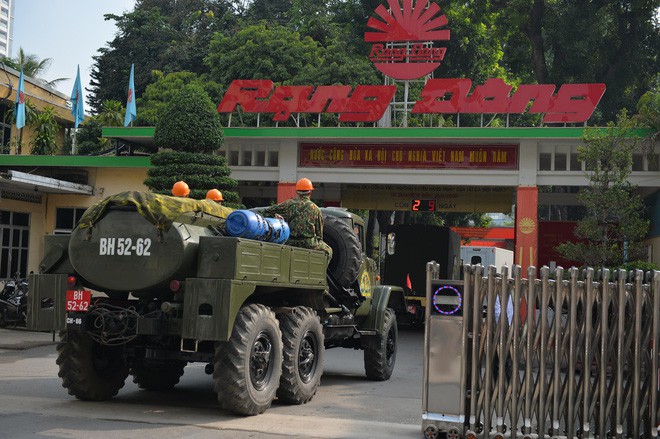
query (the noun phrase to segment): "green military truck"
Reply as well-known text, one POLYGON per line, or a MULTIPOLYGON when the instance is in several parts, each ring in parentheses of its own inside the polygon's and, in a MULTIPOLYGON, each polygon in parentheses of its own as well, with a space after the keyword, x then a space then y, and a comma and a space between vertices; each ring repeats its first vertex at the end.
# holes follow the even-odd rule
POLYGON ((341 208, 322 208, 325 221, 324 238, 335 251, 330 263, 323 252, 262 241, 226 236, 222 229, 225 219, 203 206, 204 201, 186 200, 147 193, 129 192, 112 196, 89 209, 71 235, 46 235, 45 252, 38 274, 30 275, 28 329, 42 331, 60 331, 57 362, 63 385, 71 395, 83 400, 106 400, 118 394, 129 374, 141 389, 160 391, 175 387, 189 362, 204 362, 222 408, 244 416, 263 413, 275 399, 292 404, 308 403, 317 391, 322 373, 325 348, 341 347, 363 350, 365 375, 372 380, 388 380, 394 367, 397 345, 396 308, 406 307, 402 288, 376 285, 376 263, 364 256, 364 224, 361 218, 341 208))

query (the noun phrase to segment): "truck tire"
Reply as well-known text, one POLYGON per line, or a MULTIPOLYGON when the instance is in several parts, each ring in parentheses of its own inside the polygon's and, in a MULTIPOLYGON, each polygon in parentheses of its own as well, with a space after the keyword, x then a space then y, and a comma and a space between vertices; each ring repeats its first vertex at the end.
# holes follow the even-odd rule
POLYGON ((328 271, 330 271, 339 285, 345 288, 350 288, 357 278, 362 259, 362 253, 360 243, 355 233, 350 226, 339 218, 329 215, 324 215, 324 221, 323 240, 333 249, 333 255, 328 267, 328 271))
POLYGON ((282 375, 280 379, 280 384, 277 394, 278 400, 293 404, 304 404, 311 400, 317 391, 323 371, 324 357, 324 339, 322 326, 315 311, 310 308, 300 306, 294 308, 291 313, 278 315, 282 332, 283 350, 283 358, 282 375))
POLYGON ((85 333, 77 331, 61 331, 60 336, 60 342, 57 346, 58 355, 57 362, 59 369, 58 375, 62 380, 62 386, 67 389, 69 394, 83 400, 89 400, 100 401, 109 399, 116 395, 123 386, 128 375, 128 368, 121 347, 105 346, 96 343, 85 333))
POLYGON ((130 372, 133 377, 133 382, 137 384, 139 388, 151 391, 160 391, 171 390, 175 385, 179 383, 180 379, 184 372, 184 368, 188 362, 182 361, 176 361, 172 360, 167 362, 140 362, 135 364, 130 368, 130 372))
POLYGON ((364 350, 364 360, 366 376, 371 380, 384 381, 390 378, 394 368, 396 356, 398 337, 398 332, 395 313, 390 307, 385 310, 383 330, 382 334, 378 335, 375 340, 370 340, 364 350))
POLYGON ((269 408, 276 395, 282 371, 282 336, 276 316, 268 307, 258 304, 250 304, 242 308, 236 317, 231 337, 228 342, 218 342, 215 347, 213 380, 218 399, 223 408, 242 415, 254 415, 262 413, 269 408))

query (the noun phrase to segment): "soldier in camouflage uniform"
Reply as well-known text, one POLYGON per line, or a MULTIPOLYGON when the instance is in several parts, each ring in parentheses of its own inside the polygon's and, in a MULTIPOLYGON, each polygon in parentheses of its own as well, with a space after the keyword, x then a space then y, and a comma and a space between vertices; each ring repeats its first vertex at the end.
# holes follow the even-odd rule
POLYGON ((268 208, 263 212, 263 216, 268 217, 274 217, 279 214, 288 223, 290 230, 290 236, 286 243, 288 245, 324 251, 329 257, 329 261, 332 257, 332 250, 330 246, 323 241, 323 217, 319 208, 310 198, 313 187, 312 182, 306 178, 302 178, 296 184, 297 196, 281 203, 268 208))

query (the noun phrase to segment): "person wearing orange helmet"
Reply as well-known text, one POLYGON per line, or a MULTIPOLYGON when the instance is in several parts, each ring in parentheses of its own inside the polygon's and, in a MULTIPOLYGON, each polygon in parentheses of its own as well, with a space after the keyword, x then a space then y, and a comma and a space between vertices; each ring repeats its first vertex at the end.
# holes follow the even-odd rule
POLYGON ((188 184, 181 180, 174 183, 174 184, 171 191, 173 196, 179 197, 183 197, 185 198, 189 196, 190 192, 190 190, 188 184))
POLYGON ((214 201, 216 203, 220 205, 224 201, 222 193, 218 190, 216 189, 212 189, 207 192, 206 196, 206 200, 214 201))
POLYGON ((311 194, 314 189, 312 182, 306 178, 301 178, 296 184, 296 192, 297 196, 281 203, 270 207, 264 210, 263 215, 269 217, 281 216, 288 223, 290 230, 290 236, 286 243, 290 245, 299 247, 325 251, 331 260, 332 254, 332 250, 330 246, 323 241, 323 217, 321 212, 317 205, 310 199, 311 194))

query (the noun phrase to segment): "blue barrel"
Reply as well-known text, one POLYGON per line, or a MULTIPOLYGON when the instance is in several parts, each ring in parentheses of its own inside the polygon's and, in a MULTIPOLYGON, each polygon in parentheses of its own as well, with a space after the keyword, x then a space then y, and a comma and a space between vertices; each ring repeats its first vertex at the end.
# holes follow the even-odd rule
POLYGON ((225 228, 227 232, 230 236, 261 240, 265 239, 269 230, 268 222, 259 214, 249 210, 236 210, 227 216, 225 228))
POLYGON ((290 236, 290 229, 287 222, 282 219, 274 218, 265 218, 269 226, 270 230, 269 237, 269 241, 280 244, 284 243, 290 236))

